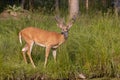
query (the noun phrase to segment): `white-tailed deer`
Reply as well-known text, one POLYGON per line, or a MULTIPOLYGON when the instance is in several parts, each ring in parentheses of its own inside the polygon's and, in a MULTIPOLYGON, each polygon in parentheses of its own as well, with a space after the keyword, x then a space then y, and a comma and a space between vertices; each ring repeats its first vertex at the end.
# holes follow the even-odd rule
POLYGON ((34 43, 38 45, 46 48, 45 58, 44 67, 46 66, 48 57, 49 55, 50 49, 54 50, 53 51, 53 55, 55 62, 56 60, 56 50, 60 44, 61 45, 68 37, 68 31, 72 25, 75 20, 75 16, 74 16, 67 25, 63 22, 63 20, 58 17, 56 17, 57 25, 60 29, 61 27, 62 32, 60 33, 52 32, 48 31, 33 27, 28 27, 24 29, 19 32, 19 39, 21 44, 22 42, 21 37, 26 43, 26 44, 22 50, 23 57, 25 62, 27 63, 26 54, 25 54, 27 50, 27 54, 29 58, 31 63, 32 63, 33 67, 35 67, 35 65, 32 59, 31 54, 32 48, 34 43))

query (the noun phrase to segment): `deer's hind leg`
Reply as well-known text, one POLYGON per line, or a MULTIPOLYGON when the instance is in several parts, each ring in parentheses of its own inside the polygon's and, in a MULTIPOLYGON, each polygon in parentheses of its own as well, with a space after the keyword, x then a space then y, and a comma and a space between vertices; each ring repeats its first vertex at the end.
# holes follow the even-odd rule
POLYGON ((27 50, 28 52, 28 45, 26 44, 22 49, 22 54, 25 62, 27 65, 26 53, 27 50))

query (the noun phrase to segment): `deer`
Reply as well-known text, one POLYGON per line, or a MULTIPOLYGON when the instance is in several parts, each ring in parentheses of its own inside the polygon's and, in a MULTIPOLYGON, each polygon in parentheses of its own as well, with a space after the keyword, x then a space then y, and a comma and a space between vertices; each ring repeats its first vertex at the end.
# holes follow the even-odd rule
POLYGON ((26 43, 24 47, 22 49, 22 54, 25 62, 27 65, 26 52, 28 56, 28 59, 29 57, 31 63, 34 68, 36 67, 32 58, 31 55, 32 48, 34 44, 39 45, 37 46, 45 47, 45 58, 44 67, 46 67, 47 62, 50 51, 52 48, 52 53, 55 63, 56 61, 56 51, 59 46, 67 40, 68 36, 69 29, 70 29, 75 21, 76 17, 74 15, 70 20, 67 25, 66 23, 65 25, 65 21, 58 16, 56 16, 55 19, 57 23, 57 26, 61 29, 61 33, 58 33, 53 31, 49 31, 34 27, 27 27, 23 29, 19 32, 19 40, 22 45, 22 41, 23 39, 25 43, 26 43))

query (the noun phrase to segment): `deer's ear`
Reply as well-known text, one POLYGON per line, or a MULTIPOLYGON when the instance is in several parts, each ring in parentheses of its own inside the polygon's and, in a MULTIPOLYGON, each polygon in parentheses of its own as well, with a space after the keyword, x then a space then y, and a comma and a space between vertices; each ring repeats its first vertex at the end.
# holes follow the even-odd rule
POLYGON ((60 29, 61 28, 64 26, 61 24, 57 23, 57 25, 60 29))

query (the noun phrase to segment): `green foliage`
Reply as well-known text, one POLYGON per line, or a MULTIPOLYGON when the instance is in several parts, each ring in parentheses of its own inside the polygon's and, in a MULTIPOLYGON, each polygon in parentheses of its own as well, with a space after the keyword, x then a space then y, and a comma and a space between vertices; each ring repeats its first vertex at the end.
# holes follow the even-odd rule
POLYGON ((17 5, 10 6, 12 5, 8 5, 7 10, 10 12, 17 12, 22 10, 22 8, 20 7, 15 6, 17 5))
POLYGON ((17 16, 19 14, 17 13, 23 12, 23 10, 19 5, 19 7, 15 5, 11 6, 12 5, 8 5, 8 8, 7 6, 6 10, 9 14, 13 16, 17 16))
POLYGON ((44 16, 36 14, 34 14, 30 16, 32 17, 30 18, 23 18, 19 20, 1 20, 0 23, 0 53, 0 78, 1 80, 10 79, 21 79, 23 80, 33 78, 37 80, 40 77, 45 77, 55 79, 63 79, 76 77, 78 73, 84 73, 88 78, 97 77, 115 77, 120 76, 120 62, 119 64, 120 58, 120 28, 119 18, 115 18, 114 16, 106 15, 108 14, 102 15, 100 14, 92 16, 85 15, 81 15, 76 21, 76 22, 70 30, 68 40, 58 48, 57 53, 57 61, 55 64, 51 52, 49 57, 47 67, 45 68, 43 67, 44 61, 44 56, 45 52, 44 48, 34 45, 33 51, 32 52, 32 56, 35 63, 37 67, 35 70, 29 62, 29 64, 25 64, 23 60, 23 58, 21 52, 23 45, 20 45, 18 38, 18 32, 22 29, 28 26, 33 26, 41 28, 46 30, 59 32, 60 31, 56 25, 55 21, 53 16, 44 16))

